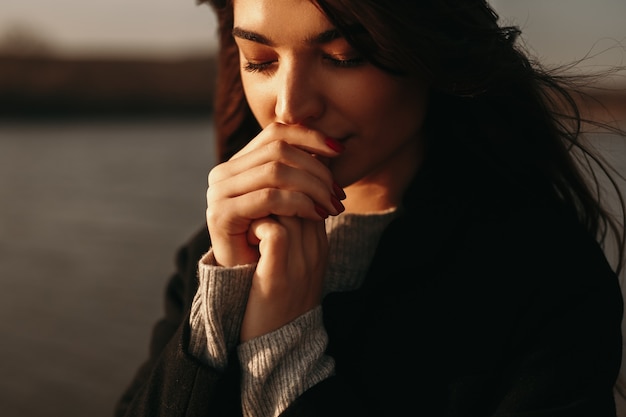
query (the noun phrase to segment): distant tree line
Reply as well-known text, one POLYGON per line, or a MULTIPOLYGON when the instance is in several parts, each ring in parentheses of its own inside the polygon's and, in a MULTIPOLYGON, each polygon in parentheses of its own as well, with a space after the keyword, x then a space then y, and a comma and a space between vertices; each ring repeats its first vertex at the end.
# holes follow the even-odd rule
POLYGON ((166 116, 207 115, 211 113, 215 84, 215 59, 211 56, 177 59, 145 58, 141 59, 109 58, 74 58, 60 57, 53 54, 27 54, 5 51, 0 57, 0 117, 100 117, 149 116, 162 115, 166 116))

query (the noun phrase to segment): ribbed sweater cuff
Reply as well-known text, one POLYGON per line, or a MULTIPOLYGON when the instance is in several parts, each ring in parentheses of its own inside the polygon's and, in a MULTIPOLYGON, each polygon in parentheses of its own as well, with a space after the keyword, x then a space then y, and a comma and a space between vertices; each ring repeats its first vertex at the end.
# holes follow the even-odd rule
POLYGON ((324 354, 328 341, 328 337, 323 324, 321 307, 317 307, 277 330, 246 342, 238 346, 238 354, 242 369, 242 404, 245 416, 277 416, 292 402, 309 388, 332 375, 334 371, 334 360, 324 354))
POLYGON ((227 268, 217 266, 211 250, 198 262, 198 272, 199 286, 192 303, 190 321, 191 330, 190 353, 201 360, 218 369, 224 369, 227 364, 228 352, 233 350, 239 342, 241 324, 244 315, 253 274, 256 268, 256 264, 252 264, 227 268))

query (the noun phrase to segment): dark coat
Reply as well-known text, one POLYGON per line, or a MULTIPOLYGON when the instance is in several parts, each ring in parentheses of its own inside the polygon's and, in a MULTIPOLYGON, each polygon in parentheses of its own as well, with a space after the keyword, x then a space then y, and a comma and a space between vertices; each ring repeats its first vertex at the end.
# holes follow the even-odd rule
MULTIPOLYGON (((406 194, 403 213, 385 230, 363 286, 357 291, 330 294, 323 301, 324 321, 330 340, 328 352, 336 360, 336 375, 307 390, 282 416, 434 416, 615 417, 612 389, 620 368, 622 300, 617 278, 596 242, 541 181, 513 179, 497 172, 498 168, 458 152, 422 168, 406 194)), ((235 416, 240 414, 237 359, 233 356, 224 374, 201 364, 187 353, 189 309, 197 286, 197 261, 210 245, 205 226, 178 254, 177 269, 166 290, 166 315, 154 328, 149 361, 142 367, 118 405, 116 416, 235 416)))

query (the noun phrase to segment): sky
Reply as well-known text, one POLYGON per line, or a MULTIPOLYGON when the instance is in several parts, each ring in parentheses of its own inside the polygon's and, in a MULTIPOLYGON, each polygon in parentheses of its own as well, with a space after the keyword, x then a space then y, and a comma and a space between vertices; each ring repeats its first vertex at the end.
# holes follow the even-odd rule
POLYGON ((608 66, 626 65, 626 0, 492 0, 490 1, 503 23, 511 23, 519 26, 522 30, 522 37, 526 46, 536 57, 549 64, 563 64, 590 56, 590 65, 608 66))
MULTIPOLYGON (((32 35, 63 53, 76 55, 106 52, 131 55, 144 54, 174 56, 215 49, 215 18, 209 6, 196 4, 195 0, 0 0, 0 43, 16 36, 32 35)), ((589 53, 596 56, 592 61, 601 65, 626 64, 625 47, 615 48, 619 40, 626 46, 626 0, 489 0, 504 22, 521 26, 525 45, 534 55, 549 64, 559 64, 582 58, 589 53)))
POLYGON ((210 51, 215 48, 215 17, 211 9, 206 5, 197 5, 195 0, 0 0, 0 43, 18 34, 33 33, 61 53, 72 55, 84 55, 105 53, 138 55, 182 55, 195 52, 210 51))

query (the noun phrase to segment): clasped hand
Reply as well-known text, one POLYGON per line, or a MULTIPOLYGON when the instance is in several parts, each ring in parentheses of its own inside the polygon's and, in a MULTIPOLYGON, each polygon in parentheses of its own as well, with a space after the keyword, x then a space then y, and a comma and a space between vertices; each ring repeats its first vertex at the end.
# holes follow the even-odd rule
POLYGON ((323 281, 327 263, 328 243, 323 220, 329 215, 338 215, 344 208, 338 200, 346 196, 336 184, 325 161, 339 155, 337 151, 341 146, 321 133, 302 127, 272 123, 229 160, 214 167, 209 174, 208 181, 206 217, 215 259, 219 265, 227 267, 257 262, 241 331, 240 338, 245 341, 278 329, 321 303, 323 281))

